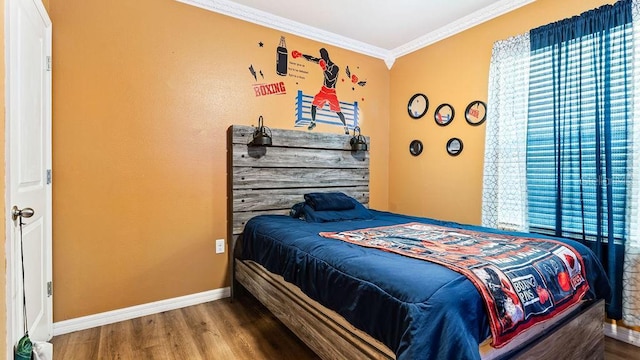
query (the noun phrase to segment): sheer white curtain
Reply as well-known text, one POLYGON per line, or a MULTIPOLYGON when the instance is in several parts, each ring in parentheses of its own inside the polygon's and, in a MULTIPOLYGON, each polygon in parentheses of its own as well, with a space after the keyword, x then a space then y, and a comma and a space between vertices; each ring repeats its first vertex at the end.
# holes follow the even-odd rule
MULTIPOLYGON (((488 227, 527 232, 526 136, 527 126, 530 42, 528 33, 496 42, 493 48, 490 69, 483 186, 482 225, 488 227)), ((634 98, 633 121, 629 121, 629 130, 632 135, 632 143, 629 148, 628 161, 628 188, 627 217, 628 235, 626 240, 623 282, 623 320, 627 325, 640 326, 640 214, 638 210, 640 201, 640 0, 633 0, 634 55, 634 98)))
POLYGON ((627 216, 628 234, 625 245, 625 256, 623 278, 623 320, 627 325, 640 326, 640 233, 638 205, 640 201, 640 1, 634 0, 632 4, 633 31, 634 43, 634 62, 633 66, 634 80, 634 98, 633 121, 629 121, 629 130, 632 135, 632 143, 629 148, 628 161, 628 207, 627 216))
POLYGON ((519 231, 527 231, 526 164, 526 140, 528 101, 530 44, 529 33, 496 42, 493 47, 489 76, 487 119, 483 183, 482 226, 519 231))

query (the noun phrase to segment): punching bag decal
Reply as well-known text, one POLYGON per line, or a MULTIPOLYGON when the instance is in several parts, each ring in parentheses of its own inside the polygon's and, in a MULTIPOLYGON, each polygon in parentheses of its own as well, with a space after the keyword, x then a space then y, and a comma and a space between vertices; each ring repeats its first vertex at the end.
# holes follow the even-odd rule
POLYGON ((276 73, 281 76, 286 76, 287 74, 288 59, 288 55, 286 46, 285 37, 281 36, 280 42, 277 48, 276 67, 276 73))

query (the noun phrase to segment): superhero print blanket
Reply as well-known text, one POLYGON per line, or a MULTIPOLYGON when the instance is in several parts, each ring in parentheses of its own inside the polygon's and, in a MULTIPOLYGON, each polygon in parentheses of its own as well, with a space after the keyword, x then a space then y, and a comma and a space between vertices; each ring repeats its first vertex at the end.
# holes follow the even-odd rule
POLYGON ((503 346, 520 333, 537 323, 550 318, 580 301, 589 289, 585 276, 583 260, 579 253, 568 245, 559 241, 538 239, 444 227, 431 224, 414 222, 404 224, 338 232, 319 232, 322 237, 336 239, 366 247, 378 249, 439 264, 466 276, 475 286, 482 296, 488 313, 493 346, 498 348, 503 346))

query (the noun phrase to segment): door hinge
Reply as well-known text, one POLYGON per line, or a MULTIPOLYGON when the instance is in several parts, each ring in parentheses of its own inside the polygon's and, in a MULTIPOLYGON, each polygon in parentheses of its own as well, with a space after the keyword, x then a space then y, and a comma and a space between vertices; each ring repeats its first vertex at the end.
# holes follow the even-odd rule
POLYGON ((48 185, 52 183, 52 169, 47 169, 46 172, 46 184, 48 185))
POLYGON ((46 56, 46 69, 47 71, 51 71, 52 69, 52 60, 51 56, 46 56))
POLYGON ((52 281, 48 281, 50 282, 47 282, 47 296, 50 297, 52 296, 52 281))

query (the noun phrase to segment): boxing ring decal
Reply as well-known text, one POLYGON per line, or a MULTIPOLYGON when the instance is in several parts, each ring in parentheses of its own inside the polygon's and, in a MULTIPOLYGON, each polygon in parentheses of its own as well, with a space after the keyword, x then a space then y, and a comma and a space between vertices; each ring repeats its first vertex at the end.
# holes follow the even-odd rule
MULTIPOLYGON (((300 90, 298 90, 296 98, 295 110, 296 114, 295 127, 309 126, 311 120, 311 109, 314 96, 305 94, 300 90)), ((359 111, 358 102, 349 103, 340 101, 340 106, 345 117, 346 125, 349 129, 352 129, 359 125, 359 111)), ((343 126, 342 122, 335 112, 331 111, 328 106, 317 109, 316 118, 317 123, 327 124, 339 126, 343 126)))

